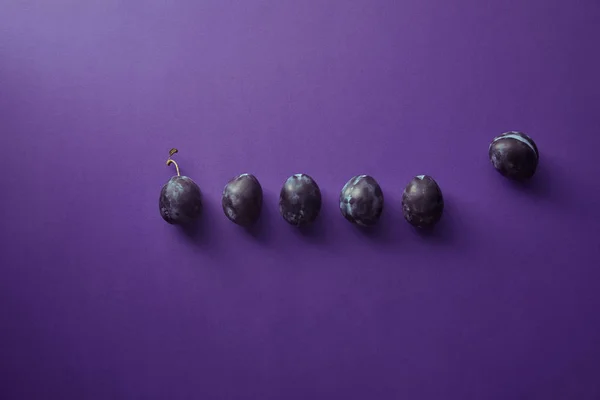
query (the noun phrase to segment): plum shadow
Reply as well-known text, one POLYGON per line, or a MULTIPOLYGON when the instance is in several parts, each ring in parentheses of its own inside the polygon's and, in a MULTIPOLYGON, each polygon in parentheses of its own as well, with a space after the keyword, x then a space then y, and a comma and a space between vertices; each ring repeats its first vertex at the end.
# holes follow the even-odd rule
POLYGON ((583 188, 580 183, 575 189, 572 177, 568 176, 552 158, 546 157, 540 159, 540 163, 534 176, 527 180, 523 181, 517 181, 508 179, 507 185, 511 188, 542 201, 546 202, 550 205, 559 205, 562 207, 580 207, 584 206, 585 196, 575 196, 572 194, 578 192, 583 193, 587 190, 595 190, 591 187, 587 188, 583 188))
POLYGON ((569 184, 570 180, 562 172, 559 166, 551 159, 542 159, 534 176, 526 182, 512 182, 517 186, 527 191, 535 196, 542 197, 549 199, 557 199, 561 197, 561 189, 570 186, 569 184))
POLYGON ((444 194, 444 210, 441 218, 435 226, 424 228, 418 228, 411 225, 405 221, 405 222, 413 232, 413 234, 418 236, 423 239, 428 241, 433 244, 446 245, 454 245, 458 238, 457 234, 458 212, 457 208, 453 200, 444 194))
POLYGON ((504 177, 514 189, 521 190, 535 196, 547 198, 552 192, 552 182, 550 178, 552 174, 550 171, 554 167, 547 162, 544 162, 539 165, 534 176, 526 180, 517 180, 504 177))
MULTIPOLYGON (((199 246, 208 244, 215 239, 211 232, 211 227, 216 224, 214 211, 212 205, 203 199, 203 207, 198 219, 191 223, 180 227, 183 235, 188 240, 194 244, 199 246)), ((216 231, 213 228, 212 231, 216 231)))
POLYGON ((307 225, 295 227, 291 226, 291 229, 300 237, 308 241, 315 243, 325 243, 326 238, 325 225, 326 225, 323 216, 320 214, 315 221, 307 225))
MULTIPOLYGON (((312 223, 302 226, 290 226, 291 229, 301 238, 309 242, 317 244, 325 244, 328 239, 327 232, 328 226, 327 221, 331 218, 327 205, 328 198, 322 193, 322 205, 318 216, 312 223)), ((288 223, 282 220, 286 224, 288 223)))
POLYGON ((269 241, 270 236, 270 232, 269 223, 272 217, 271 212, 270 214, 268 207, 263 206, 260 216, 255 223, 251 225, 246 227, 242 227, 246 232, 250 236, 260 242, 265 243, 269 241))
POLYGON ((399 221, 397 217, 397 210, 394 210, 394 203, 390 201, 390 204, 384 204, 384 208, 378 222, 374 225, 370 226, 360 226, 352 223, 344 218, 340 212, 340 217, 346 221, 347 225, 359 232, 364 237, 375 242, 379 242, 383 244, 386 244, 398 242, 398 238, 394 239, 395 235, 395 228, 399 221))

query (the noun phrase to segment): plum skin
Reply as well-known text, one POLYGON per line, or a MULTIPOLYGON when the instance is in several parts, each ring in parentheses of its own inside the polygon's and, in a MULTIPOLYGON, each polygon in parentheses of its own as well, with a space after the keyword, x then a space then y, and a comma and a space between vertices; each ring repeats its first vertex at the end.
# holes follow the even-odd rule
POLYGON ((379 184, 373 177, 366 175, 359 175, 352 178, 345 184, 340 193, 339 206, 342 214, 349 222, 365 227, 372 226, 378 223, 383 210, 384 202, 383 192, 379 184))
POLYGON ((280 192, 279 205, 280 213, 284 220, 290 224, 299 227, 305 226, 315 221, 320 212, 322 204, 322 195, 319 187, 313 178, 305 174, 296 174, 289 177, 284 184, 280 192))
POLYGON ((167 223, 175 225, 188 225, 198 218, 203 208, 202 199, 202 195, 199 186, 190 178, 186 176, 173 176, 168 182, 164 184, 160 191, 159 204, 160 213, 162 217, 167 223))
POLYGON ((263 201, 263 193, 262 188, 257 178, 251 174, 241 174, 230 180, 224 188, 222 195, 222 207, 225 214, 229 220, 240 226, 249 226, 255 223, 258 219, 261 212, 263 201))
POLYGON ((402 204, 403 214, 407 222, 415 227, 427 229, 432 228, 438 223, 442 216, 444 208, 444 200, 442 192, 438 184, 432 177, 425 175, 420 175, 413 178, 408 184, 404 190, 402 197, 402 204))
POLYGON ((517 181, 525 181, 531 178, 535 175, 539 161, 539 152, 536 144, 531 137, 522 132, 516 131, 509 131, 495 137, 489 145, 488 154, 491 163, 496 170, 504 177, 517 181))

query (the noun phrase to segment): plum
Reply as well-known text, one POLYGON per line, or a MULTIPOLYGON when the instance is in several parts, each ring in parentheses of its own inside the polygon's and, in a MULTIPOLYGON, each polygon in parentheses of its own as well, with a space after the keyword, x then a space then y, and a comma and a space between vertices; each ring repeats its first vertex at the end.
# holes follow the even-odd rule
POLYGON ((199 216, 203 208, 202 201, 202 195, 199 186, 190 178, 186 176, 181 176, 178 164, 170 158, 179 151, 174 148, 169 151, 169 157, 166 164, 169 165, 174 164, 177 172, 177 176, 173 176, 162 188, 160 192, 159 203, 159 208, 161 216, 167 223, 175 225, 188 225, 195 221, 199 216))
POLYGON ((222 207, 227 218, 238 225, 247 227, 255 223, 258 219, 261 212, 263 201, 263 193, 262 188, 257 178, 253 174, 244 173, 233 178, 228 182, 224 188, 222 195, 222 207))
POLYGON ((404 190, 402 197, 402 204, 403 214, 406 220, 412 225, 418 228, 431 228, 436 225, 442 216, 444 208, 444 201, 441 189, 437 183, 432 177, 425 175, 418 175, 410 181, 404 190))
POLYGON ((538 149, 533 139, 524 133, 516 131, 509 131, 495 137, 489 146, 488 153, 489 159, 496 170, 502 175, 513 180, 522 181, 533 177, 537 169, 539 158, 539 154, 538 149))
POLYGON ((313 222, 318 216, 321 210, 322 200, 321 192, 319 187, 313 178, 305 174, 296 174, 289 177, 285 182, 280 192, 279 205, 280 215, 290 224, 299 227, 305 226, 313 222))
POLYGON ((343 216, 349 221, 360 226, 371 226, 376 224, 379 220, 383 210, 384 200, 382 189, 378 183, 373 177, 365 175, 359 175, 352 178, 345 184, 341 191, 339 201, 340 210, 343 216))

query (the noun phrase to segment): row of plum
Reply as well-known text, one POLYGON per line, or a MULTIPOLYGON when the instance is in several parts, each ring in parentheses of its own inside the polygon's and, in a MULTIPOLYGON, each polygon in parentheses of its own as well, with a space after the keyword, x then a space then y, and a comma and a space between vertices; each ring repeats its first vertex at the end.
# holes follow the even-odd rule
MULTIPOLYGON (((517 180, 530 179, 535 173, 539 159, 538 149, 534 141, 527 135, 521 132, 511 131, 495 137, 489 147, 488 154, 490 161, 496 170, 506 177, 517 180)), ((162 218, 170 224, 183 225, 189 224, 198 218, 202 210, 202 201, 200 187, 189 177, 180 175, 179 166, 171 157, 179 151, 172 149, 169 154, 167 165, 175 164, 177 172, 161 189, 159 203, 159 207, 162 218)), ((383 210, 384 200, 383 191, 378 183, 373 177, 366 175, 358 175, 350 179, 342 188, 339 199, 339 205, 342 215, 349 221, 360 226, 373 226, 378 222, 383 210)), ((296 226, 304 226, 313 222, 319 216, 322 201, 319 187, 313 178, 305 174, 295 174, 288 178, 281 189, 279 200, 279 211, 285 221, 296 226)), ((403 191, 402 200, 403 215, 408 222, 417 228, 432 228, 441 219, 444 208, 444 199, 440 187, 432 177, 425 175, 420 175, 413 178, 403 191)), ((253 174, 242 174, 230 180, 225 186, 222 196, 222 206, 226 217, 238 225, 249 226, 257 221, 261 213, 263 201, 263 190, 258 180, 253 174)))

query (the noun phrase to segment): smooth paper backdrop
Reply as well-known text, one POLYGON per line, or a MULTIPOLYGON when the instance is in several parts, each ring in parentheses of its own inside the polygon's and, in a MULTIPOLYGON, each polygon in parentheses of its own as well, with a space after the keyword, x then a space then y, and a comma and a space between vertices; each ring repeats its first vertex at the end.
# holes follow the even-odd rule
POLYGON ((3 171, 0 175, 0 398, 5 399, 315 399, 543 399, 590 400, 600 398, 600 194, 598 157, 600 120, 600 3, 596 0, 453 0, 277 0, 143 0, 3 0, 0 5, 0 143, 3 171), (164 164, 172 146, 183 173, 195 178, 205 194, 205 213, 197 233, 185 233, 161 220, 158 209, 159 188, 176 172, 164 164), (491 138, 507 130, 524 130, 536 140, 541 153, 540 168, 532 185, 513 185, 493 170, 486 155, 491 138), (447 210, 435 235, 421 236, 402 220, 400 201, 403 187, 416 174, 432 174, 445 193, 447 210), (313 232, 299 233, 283 221, 277 211, 277 193, 287 176, 300 172, 312 175, 323 189, 324 207, 313 232), (338 208, 339 189, 356 174, 372 174, 384 189, 386 205, 379 229, 365 234, 344 220, 338 208), (220 193, 229 178, 244 171, 256 174, 265 189, 264 215, 257 229, 247 232, 228 221, 220 208, 220 193))

